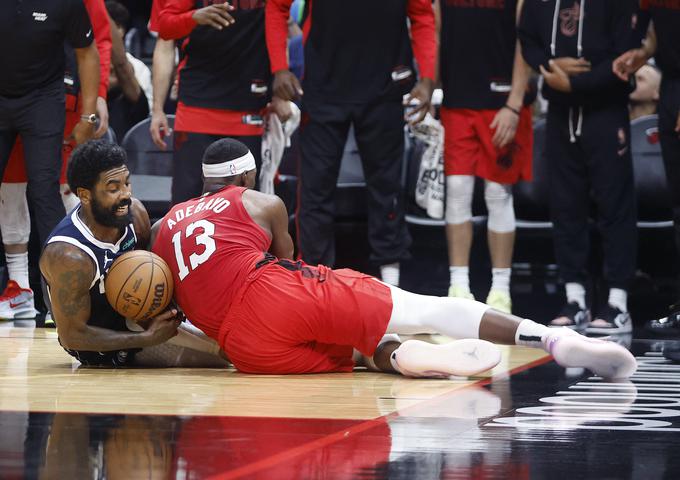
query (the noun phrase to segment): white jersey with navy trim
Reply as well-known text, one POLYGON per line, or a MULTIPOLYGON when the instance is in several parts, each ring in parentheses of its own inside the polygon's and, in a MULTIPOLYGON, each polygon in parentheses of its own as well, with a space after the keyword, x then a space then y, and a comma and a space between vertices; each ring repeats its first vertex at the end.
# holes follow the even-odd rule
MULTIPOLYGON (((80 204, 64 218, 53 231, 47 241, 47 245, 59 242, 70 244, 85 252, 93 261, 95 265, 95 272, 90 285, 91 315, 87 325, 119 331, 127 331, 125 318, 117 313, 110 305, 105 296, 104 278, 114 260, 124 253, 134 250, 137 244, 137 237, 132 222, 125 228, 117 242, 113 243, 104 242, 96 238, 91 231, 80 218, 78 214, 81 208, 80 204)), ((131 358, 128 351, 104 352, 78 352, 66 350, 85 364, 102 364, 123 365, 131 358)), ((48 283, 48 295, 51 289, 48 283)))

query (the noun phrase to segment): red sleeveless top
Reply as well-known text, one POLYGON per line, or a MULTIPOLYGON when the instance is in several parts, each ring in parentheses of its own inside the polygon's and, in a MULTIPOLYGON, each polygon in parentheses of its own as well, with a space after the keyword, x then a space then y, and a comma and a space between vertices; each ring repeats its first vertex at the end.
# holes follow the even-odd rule
POLYGON ((163 219, 152 250, 166 261, 172 272, 174 284, 174 299, 190 321, 212 338, 217 338, 220 326, 226 316, 234 297, 271 244, 271 238, 249 215, 242 203, 243 187, 228 186, 216 192, 202 196, 174 206, 163 219))

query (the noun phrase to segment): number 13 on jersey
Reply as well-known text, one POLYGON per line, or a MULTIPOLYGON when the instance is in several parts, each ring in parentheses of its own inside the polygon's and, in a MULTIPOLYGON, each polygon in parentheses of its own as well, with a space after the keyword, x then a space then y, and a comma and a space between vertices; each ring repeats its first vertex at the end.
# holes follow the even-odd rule
POLYGON ((173 245, 178 268, 178 274, 181 281, 200 265, 207 261, 216 250, 216 244, 213 237, 215 232, 215 226, 212 222, 205 220, 199 220, 188 225, 184 232, 180 231, 176 232, 172 238, 173 245), (193 249, 188 258, 190 267, 185 264, 182 248, 182 236, 188 239, 198 231, 194 238, 195 245, 192 245, 193 249), (201 246, 205 247, 201 253, 198 253, 201 246))

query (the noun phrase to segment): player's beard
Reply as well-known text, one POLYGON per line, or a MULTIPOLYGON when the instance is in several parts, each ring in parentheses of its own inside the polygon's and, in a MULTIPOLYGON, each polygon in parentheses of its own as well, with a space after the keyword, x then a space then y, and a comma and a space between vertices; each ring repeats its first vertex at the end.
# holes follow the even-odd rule
POLYGON ((92 197, 91 202, 91 207, 93 216, 96 222, 107 227, 115 227, 121 229, 121 230, 131 223, 132 221, 131 200, 124 200, 116 204, 109 209, 102 206, 95 197, 92 197), (127 215, 122 216, 116 215, 117 208, 128 205, 127 215))

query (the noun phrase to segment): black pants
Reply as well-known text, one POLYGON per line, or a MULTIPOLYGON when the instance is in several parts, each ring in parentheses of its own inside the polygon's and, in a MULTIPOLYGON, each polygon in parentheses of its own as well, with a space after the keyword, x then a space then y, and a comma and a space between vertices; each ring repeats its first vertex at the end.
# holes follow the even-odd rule
POLYGON ((404 218, 404 202, 401 178, 404 149, 403 108, 400 101, 390 100, 366 104, 334 104, 326 102, 307 101, 303 107, 303 126, 300 134, 301 156, 299 177, 298 242, 300 254, 306 263, 332 266, 335 260, 334 217, 334 196, 344 149, 350 125, 353 124, 367 186, 368 235, 372 253, 369 260, 377 266, 408 259, 411 240, 404 218))
MULTIPOLYGON (((172 205, 200 196, 202 192, 202 159, 205 149, 212 143, 228 135, 215 135, 186 132, 175 132, 174 143, 172 194, 172 205)), ((261 136, 230 136, 246 145, 254 156, 258 170, 261 165, 261 136)))
POLYGON ((664 78, 660 89, 659 114, 659 129, 660 141, 668 185, 672 196, 673 208, 673 217, 676 247, 680 253, 680 133, 675 131, 680 111, 680 79, 668 79, 664 78))
POLYGON ((14 98, 0 97, 0 174, 3 174, 17 135, 21 135, 23 141, 25 165, 28 180, 27 195, 35 213, 35 220, 41 245, 42 246, 51 232, 66 214, 61 199, 59 183, 62 164, 62 146, 65 124, 65 97, 63 84, 60 80, 57 84, 34 91, 22 97, 14 98))
POLYGON ((588 223, 591 193, 597 208, 597 217, 603 240, 604 262, 604 277, 610 287, 626 289, 634 276, 637 244, 636 211, 628 113, 625 105, 607 107, 595 109, 583 108, 581 135, 572 143, 570 131, 576 132, 578 125, 579 109, 550 104, 547 121, 546 155, 549 167, 551 211, 551 216, 554 226, 554 241, 557 261, 564 281, 584 283, 589 252, 589 230, 588 223))

